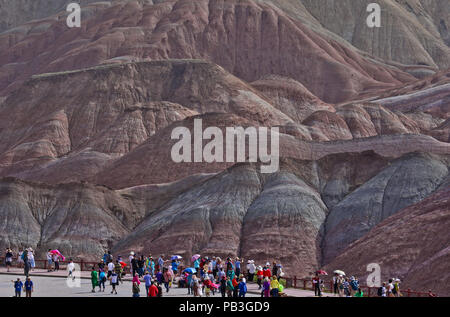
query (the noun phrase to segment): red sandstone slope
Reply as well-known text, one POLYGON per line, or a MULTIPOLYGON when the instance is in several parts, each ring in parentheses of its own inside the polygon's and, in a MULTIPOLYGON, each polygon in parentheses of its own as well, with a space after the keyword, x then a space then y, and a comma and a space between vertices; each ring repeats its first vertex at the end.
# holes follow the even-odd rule
POLYGON ((325 267, 329 270, 341 269, 346 272, 350 272, 364 280, 367 275, 366 266, 370 263, 378 263, 381 268, 382 279, 386 280, 395 277, 402 279, 402 289, 408 288, 427 291, 431 289, 441 296, 450 296, 450 278, 448 265, 450 261, 450 236, 448 228, 450 227, 450 187, 446 187, 433 195, 418 203, 410 206, 398 213, 388 218, 359 240, 355 242, 325 267))
POLYGON ((269 5, 260 2, 231 0, 226 2, 211 0, 172 0, 153 5, 141 5, 136 1, 122 2, 109 6, 98 4, 80 29, 68 29, 62 16, 34 22, 0 35, 0 45, 3 49, 0 54, 0 91, 3 96, 32 74, 76 69, 96 65, 115 58, 119 61, 140 58, 155 60, 173 58, 199 58, 211 61, 223 67, 243 80, 253 81, 270 74, 287 76, 299 81, 314 94, 326 102, 336 102, 350 99, 360 91, 393 86, 411 80, 411 76, 393 67, 386 67, 379 63, 375 63, 333 40, 321 37, 301 23, 269 5))

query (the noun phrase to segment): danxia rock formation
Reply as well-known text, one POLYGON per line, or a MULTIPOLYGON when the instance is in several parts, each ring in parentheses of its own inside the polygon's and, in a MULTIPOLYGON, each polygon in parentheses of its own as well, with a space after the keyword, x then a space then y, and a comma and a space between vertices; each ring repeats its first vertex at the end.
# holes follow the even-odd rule
POLYGON ((381 28, 368 28, 366 7, 371 1, 329 0, 149 0, 80 1, 83 19, 80 29, 66 26, 66 0, 0 1, 0 248, 33 247, 41 258, 50 247, 76 259, 97 260, 106 249, 124 256, 131 251, 146 254, 179 254, 188 259, 194 254, 243 257, 260 263, 275 260, 281 262, 288 276, 308 277, 318 268, 343 270, 365 281, 368 263, 379 263, 383 279, 398 277, 404 282, 401 287, 450 295, 448 279, 450 160, 450 7, 447 0, 382 0, 381 28), (199 118, 204 128, 216 127, 225 134, 227 127, 279 129, 279 170, 269 174, 260 172, 264 162, 205 161, 176 163, 171 156, 174 129, 184 127, 192 134, 199 118))

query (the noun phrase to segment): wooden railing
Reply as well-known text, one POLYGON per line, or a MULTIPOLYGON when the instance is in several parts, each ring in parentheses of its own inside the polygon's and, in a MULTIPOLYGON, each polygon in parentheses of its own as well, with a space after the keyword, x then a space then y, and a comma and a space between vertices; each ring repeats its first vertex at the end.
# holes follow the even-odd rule
MULTIPOLYGON (((292 277, 286 277, 288 278, 283 277, 286 281, 287 287, 289 287, 301 289, 314 291, 314 285, 312 279, 298 278, 296 276, 292 277)), ((436 297, 437 295, 430 290, 428 292, 424 292, 414 291, 409 288, 405 290, 400 290, 400 294, 404 297, 436 297)), ((360 285, 360 287, 366 297, 378 297, 378 287, 371 287, 360 285)), ((325 291, 327 293, 333 293, 334 289, 333 281, 324 281, 325 291)))

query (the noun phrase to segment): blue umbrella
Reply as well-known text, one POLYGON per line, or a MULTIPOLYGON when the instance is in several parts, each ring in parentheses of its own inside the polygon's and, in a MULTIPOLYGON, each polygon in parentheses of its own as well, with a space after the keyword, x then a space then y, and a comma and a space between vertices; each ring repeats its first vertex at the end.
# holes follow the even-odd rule
POLYGON ((196 269, 194 268, 187 268, 183 271, 191 274, 192 274, 196 273, 196 269))
POLYGON ((179 260, 183 258, 179 255, 173 255, 171 258, 171 260, 179 260))

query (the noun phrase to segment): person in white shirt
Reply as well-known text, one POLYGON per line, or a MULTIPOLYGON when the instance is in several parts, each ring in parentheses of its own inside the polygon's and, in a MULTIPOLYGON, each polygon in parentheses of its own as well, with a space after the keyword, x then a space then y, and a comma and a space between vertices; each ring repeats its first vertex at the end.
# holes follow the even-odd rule
POLYGON ((247 266, 248 275, 248 279, 249 281, 253 281, 254 276, 256 269, 256 265, 255 265, 253 260, 249 260, 247 266))
POLYGON ((70 259, 70 263, 67 265, 67 269, 69 273, 68 272, 68 277, 72 277, 73 280, 75 280, 75 275, 74 277, 73 273, 75 269, 75 264, 74 264, 72 259, 70 259))
POLYGON ((115 266, 113 262, 109 262, 108 265, 108 269, 107 278, 109 278, 112 274, 112 273, 114 270, 115 266))
POLYGON ((52 270, 52 256, 51 249, 49 249, 47 253, 48 268, 48 272, 51 272, 52 270))
POLYGON ((389 282, 387 288, 387 295, 388 297, 392 297, 394 296, 393 293, 394 286, 393 284, 393 280, 391 279, 389 279, 389 282))

